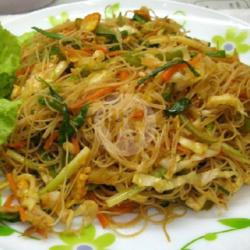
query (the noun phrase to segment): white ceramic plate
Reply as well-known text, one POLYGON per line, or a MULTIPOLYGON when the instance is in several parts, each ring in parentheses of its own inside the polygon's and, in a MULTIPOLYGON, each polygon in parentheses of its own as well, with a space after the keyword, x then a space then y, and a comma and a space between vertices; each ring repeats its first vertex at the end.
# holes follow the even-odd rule
MULTIPOLYGON (((249 187, 245 187, 238 193, 235 196, 230 203, 228 211, 222 211, 215 208, 209 211, 204 211, 199 213, 195 213, 190 211, 183 217, 177 219, 167 227, 171 240, 169 243, 165 237, 161 226, 152 224, 148 226, 144 232, 138 236, 130 238, 125 238, 118 235, 108 229, 102 229, 97 221, 91 226, 84 230, 80 237, 64 237, 61 235, 53 235, 45 240, 34 240, 23 237, 16 230, 21 232, 26 228, 22 225, 16 224, 9 227, 0 227, 0 249, 8 250, 25 249, 48 250, 152 250, 161 250, 165 249, 172 250, 233 250, 237 249, 246 250, 250 250, 250 208, 249 187)), ((167 15, 181 23, 190 31, 189 35, 202 39, 210 41, 219 48, 224 49, 230 53, 236 48, 239 53, 241 58, 245 63, 250 64, 250 25, 234 18, 220 14, 204 8, 200 8, 195 6, 162 0, 153 1, 147 0, 121 1, 121 11, 137 8, 143 6, 147 6, 154 9, 158 16, 165 16, 167 15)), ((98 0, 92 0, 76 3, 63 5, 38 11, 2 24, 7 28, 16 34, 19 35, 30 30, 30 26, 38 26, 42 28, 49 28, 53 24, 59 23, 68 17, 72 19, 83 16, 88 13, 96 11, 103 12, 105 7, 118 1, 98 0)), ((132 232, 137 228, 130 228, 129 231, 132 232)))

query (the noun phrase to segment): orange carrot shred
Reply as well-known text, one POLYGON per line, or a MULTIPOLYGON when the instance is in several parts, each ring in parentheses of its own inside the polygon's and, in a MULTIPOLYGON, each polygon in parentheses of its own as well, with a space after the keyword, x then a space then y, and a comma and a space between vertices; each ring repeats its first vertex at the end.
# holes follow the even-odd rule
POLYGON ((132 114, 131 118, 132 117, 133 119, 140 120, 144 117, 144 111, 142 110, 137 110, 132 114))
POLYGON ((24 208, 20 206, 19 209, 20 218, 22 222, 28 221, 27 220, 27 214, 24 208))
POLYGON ((124 51, 118 50, 116 51, 111 51, 106 54, 110 57, 113 57, 121 55, 123 52, 124 51))
POLYGON ((85 103, 93 101, 99 98, 103 97, 108 94, 113 92, 117 87, 118 86, 113 86, 115 87, 108 87, 101 89, 97 90, 93 93, 88 94, 80 100, 69 106, 70 110, 76 110, 81 108, 85 103))
POLYGON ((27 142, 25 141, 19 141, 21 142, 10 143, 9 142, 8 147, 16 149, 20 149, 25 147, 27 142))
POLYGON ((6 175, 10 188, 15 195, 17 191, 17 187, 12 173, 9 173, 6 175))
POLYGON ((54 142, 58 137, 59 135, 57 131, 54 131, 54 132, 50 134, 50 135, 45 142, 43 147, 44 149, 44 150, 48 151, 51 147, 54 142))
POLYGON ((95 48, 98 50, 100 50, 104 52, 105 54, 108 53, 108 48, 105 46, 99 46, 95 48))
POLYGON ((203 55, 201 54, 199 54, 197 55, 188 62, 193 66, 194 66, 200 62, 203 58, 203 55))
MULTIPOLYGON (((162 81, 165 82, 169 81, 175 73, 182 70, 186 68, 188 66, 185 64, 177 64, 166 70, 162 73, 162 81)), ((203 56, 202 54, 198 54, 198 55, 193 58, 193 59, 189 61, 189 65, 190 63, 193 67, 194 66, 200 62, 202 60, 203 56)))
POLYGON ((109 225, 109 221, 107 216, 105 214, 101 213, 100 213, 96 215, 98 216, 97 217, 99 221, 103 228, 105 228, 109 225))
POLYGON ((180 145, 177 145, 177 150, 182 153, 185 154, 189 154, 190 152, 190 150, 185 148, 180 145))
POLYGON ((109 209, 109 211, 116 212, 121 213, 119 214, 129 213, 133 211, 137 206, 134 202, 126 202, 124 203, 123 203, 119 205, 113 207, 109 209))
POLYGON ((171 78, 176 72, 181 70, 185 68, 186 65, 184 64, 178 64, 180 65, 176 65, 170 68, 163 72, 162 76, 162 80, 165 82, 169 81, 171 78))
POLYGON ((13 200, 15 199, 15 195, 13 194, 12 194, 8 196, 4 203, 3 207, 8 208, 6 209, 11 208, 13 200))
POLYGON ((121 70, 117 73, 117 77, 122 81, 127 79, 129 75, 129 72, 126 70, 121 70))

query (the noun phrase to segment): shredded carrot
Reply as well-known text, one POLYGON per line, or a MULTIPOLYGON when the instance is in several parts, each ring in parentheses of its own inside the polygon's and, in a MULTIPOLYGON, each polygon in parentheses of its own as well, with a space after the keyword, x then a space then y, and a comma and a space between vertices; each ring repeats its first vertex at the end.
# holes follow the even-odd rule
POLYGON ((96 49, 99 50, 103 51, 105 54, 108 53, 108 48, 105 46, 97 46, 96 49))
POLYGON ((177 72, 180 71, 185 68, 186 65, 184 64, 177 64, 179 65, 175 65, 163 72, 162 77, 162 81, 166 82, 170 80, 173 75, 177 72))
POLYGON ((20 206, 19 209, 20 218, 22 222, 28 221, 27 220, 27 214, 24 208, 20 206))
POLYGON ((109 221, 108 217, 104 214, 102 213, 98 213, 97 216, 98 219, 103 228, 105 228, 109 225, 109 221))
POLYGON ((31 236, 36 233, 40 235, 45 238, 47 238, 48 234, 48 232, 44 229, 38 228, 36 227, 32 226, 28 228, 24 231, 23 235, 27 236, 31 236))
POLYGON ((15 196, 16 195, 12 194, 8 196, 4 203, 3 207, 7 208, 8 209, 12 207, 12 202, 14 201, 15 197, 15 196))
POLYGON ((77 50, 73 48, 68 48, 68 47, 66 48, 65 47, 61 48, 61 49, 65 56, 73 61, 78 60, 80 58, 86 56, 84 57, 92 55, 93 51, 89 49, 86 48, 86 49, 77 50))
POLYGON ((177 150, 182 153, 185 154, 190 154, 191 151, 190 150, 185 148, 178 144, 177 146, 177 150))
POLYGON ((92 55, 94 52, 95 51, 91 48, 84 48, 81 50, 89 55, 92 55))
POLYGON ((117 77, 122 81, 127 79, 129 75, 129 72, 126 70, 121 70, 117 73, 117 77))
MULTIPOLYGON (((169 81, 175 73, 180 71, 186 68, 188 66, 185 64, 177 64, 179 65, 175 65, 170 68, 166 70, 162 73, 162 81, 165 82, 169 81)), ((189 65, 190 64, 193 66, 197 65, 201 60, 202 60, 203 56, 202 54, 198 54, 198 55, 193 58, 193 59, 189 61, 189 65)))
POLYGON ((118 50, 114 51, 111 51, 106 54, 110 57, 113 57, 121 55, 123 52, 124 51, 118 50))
POLYGON ((19 77, 24 75, 30 71, 33 67, 33 65, 31 65, 24 67, 19 69, 19 70, 16 71, 16 76, 19 77))
POLYGON ((129 213, 133 211, 137 206, 135 202, 126 202, 124 203, 123 203, 119 205, 113 207, 108 210, 112 212, 117 212, 121 214, 129 213))
POLYGON ((19 141, 21 142, 10 143, 9 142, 8 147, 16 149, 20 149, 25 147, 27 143, 26 141, 19 141))
POLYGON ((105 96, 113 92, 117 87, 118 86, 113 86, 115 87, 108 87, 101 89, 97 90, 93 93, 88 94, 83 98, 75 103, 69 106, 70 110, 76 110, 81 108, 85 103, 90 102, 91 102, 97 99, 105 96))
POLYGON ((9 173, 6 175, 10 188, 15 195, 17 191, 17 187, 12 173, 9 173))
POLYGON ((53 143, 58 137, 59 135, 57 131, 53 131, 55 132, 52 132, 45 142, 43 147, 44 149, 44 150, 48 151, 51 147, 53 143))
POLYGON ((80 146, 79 141, 77 137, 73 137, 71 140, 71 142, 73 145, 73 154, 75 155, 79 153, 80 151, 80 146))
POLYGON ((197 55, 190 60, 189 63, 190 64, 193 66, 198 65, 196 64, 200 63, 201 60, 202 62, 203 56, 202 54, 199 54, 197 55))
POLYGON ((133 119, 140 120, 144 117, 144 111, 142 110, 137 110, 132 114, 131 118, 132 117, 133 119))

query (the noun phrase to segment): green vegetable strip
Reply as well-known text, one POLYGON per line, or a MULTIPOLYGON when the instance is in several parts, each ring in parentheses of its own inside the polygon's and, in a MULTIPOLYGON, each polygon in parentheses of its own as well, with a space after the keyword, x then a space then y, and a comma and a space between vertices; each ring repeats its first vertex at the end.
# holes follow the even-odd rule
POLYGON ((183 97, 185 98, 182 98, 175 102, 169 109, 165 110, 164 109, 164 113, 168 116, 176 116, 176 115, 181 113, 187 109, 191 104, 191 101, 187 98, 183 97))
POLYGON ((132 19, 133 20, 138 22, 142 24, 146 23, 147 21, 144 17, 135 13, 132 19))
POLYGON ((138 81, 138 84, 142 84, 146 81, 155 76, 159 73, 163 71, 172 67, 173 66, 180 64, 186 64, 190 70, 194 75, 194 76, 198 77, 200 75, 194 68, 194 67, 187 62, 182 59, 178 58, 175 59, 157 68, 152 71, 146 76, 138 81))
POLYGON ((230 157, 231 157, 242 163, 246 163, 246 164, 250 165, 250 159, 246 158, 246 156, 242 154, 242 153, 225 143, 223 143, 222 146, 222 151, 227 155, 230 157))
POLYGON ((74 118, 72 122, 73 124, 76 128, 80 128, 84 123, 88 112, 89 107, 88 103, 87 105, 84 105, 81 110, 79 114, 75 117, 74 118))
POLYGON ((213 143, 218 142, 218 139, 214 137, 213 137, 206 133, 201 131, 192 124, 185 115, 181 114, 182 115, 179 115, 181 121, 185 126, 185 128, 189 130, 194 136, 202 142, 207 143, 213 143))
POLYGON ((51 39, 59 40, 65 38, 65 36, 61 34, 49 32, 44 30, 37 27, 32 27, 32 29, 45 36, 51 39))
POLYGON ((45 166, 42 164, 35 163, 27 159, 15 151, 10 149, 9 148, 6 152, 6 155, 10 158, 17 162, 26 166, 31 169, 38 170, 40 166, 45 166))
POLYGON ((142 187, 134 186, 124 191, 118 193, 111 197, 106 200, 106 203, 109 208, 119 204, 128 199, 141 192, 146 188, 144 187, 142 187))
POLYGON ((0 212, 0 222, 6 221, 7 222, 16 222, 20 221, 19 214, 20 213, 14 212, 15 213, 0 212))
POLYGON ((101 23, 97 26, 96 31, 96 35, 103 36, 105 36, 110 39, 110 42, 117 42, 117 40, 116 33, 109 27, 104 24, 101 23))
POLYGON ((226 53, 225 50, 219 50, 217 51, 211 51, 206 53, 206 55, 212 57, 225 58, 226 57, 226 53))
POLYGON ((245 118, 244 124, 242 128, 243 132, 250 133, 250 118, 245 118))
POLYGON ((62 169, 56 177, 52 180, 40 191, 40 195, 56 190, 59 186, 61 184, 66 180, 70 178, 73 174, 77 172, 79 168, 83 166, 86 162, 90 152, 90 148, 86 147, 82 149, 73 160, 62 169))
MULTIPOLYGON (((49 87, 50 94, 53 98, 53 100, 48 100, 47 102, 49 105, 51 107, 63 115, 63 120, 61 125, 59 129, 59 143, 63 143, 68 139, 70 139, 75 132, 75 130, 73 126, 71 124, 69 111, 67 106, 64 102, 64 101, 63 97, 58 94, 50 85, 49 83, 48 83, 44 80, 40 78, 38 80, 49 87)), ((43 99, 39 98, 40 104, 46 103, 43 99)))

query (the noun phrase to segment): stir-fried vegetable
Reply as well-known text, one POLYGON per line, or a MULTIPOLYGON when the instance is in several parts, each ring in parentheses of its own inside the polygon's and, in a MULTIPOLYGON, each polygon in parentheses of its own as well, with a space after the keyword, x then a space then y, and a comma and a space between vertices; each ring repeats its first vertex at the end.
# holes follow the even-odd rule
POLYGON ((84 147, 79 153, 71 162, 64 167, 56 177, 47 184, 44 188, 40 190, 40 195, 42 195, 48 192, 50 192, 57 189, 59 186, 61 184, 68 179, 75 173, 76 173, 79 168, 84 166, 88 158, 90 151, 88 147, 84 147))
POLYGON ((210 56, 211 57, 225 58, 226 57, 226 53, 225 50, 219 50, 215 51, 211 51, 206 53, 206 55, 210 56))
POLYGON ((250 165, 250 159, 248 158, 243 154, 239 151, 235 149, 226 143, 223 143, 222 146, 222 151, 229 156, 235 159, 240 162, 250 165))
POLYGON ((242 185, 250 183, 249 126, 250 107, 249 102, 249 83, 250 67, 241 63, 236 52, 231 56, 227 56, 224 51, 212 47, 210 43, 191 37, 173 20, 152 15, 153 11, 145 7, 123 13, 119 11, 119 4, 111 4, 105 10, 106 20, 97 11, 47 30, 34 27, 33 33, 17 38, 0 26, 0 99, 0 112, 0 164, 6 179, 0 183, 0 189, 9 188, 11 192, 0 209, 0 221, 20 220, 31 225, 27 233, 40 233, 45 237, 57 223, 64 223, 68 232, 75 228, 75 216, 83 217, 82 226, 89 225, 97 217, 104 228, 131 225, 141 219, 152 220, 151 215, 145 214, 149 206, 155 207, 159 212, 163 211, 163 224, 176 217, 175 209, 179 206, 185 206, 197 211, 216 205, 226 207, 230 198, 242 185), (113 220, 112 216, 130 212, 139 214, 131 221, 124 224, 113 220))
POLYGON ((121 203, 126 200, 143 191, 144 189, 144 188, 136 186, 134 186, 130 188, 120 192, 111 197, 106 200, 106 203, 108 207, 112 207, 116 205, 121 203))
POLYGON ((164 110, 165 115, 168 116, 175 116, 181 113, 187 109, 188 109, 191 104, 191 101, 187 98, 183 97, 185 98, 182 98, 177 101, 168 109, 164 110))
POLYGON ((0 212, 0 222, 16 222, 20 221, 19 214, 20 213, 14 212, 12 213, 8 212, 10 213, 4 212, 0 212))
POLYGON ((194 75, 195 76, 199 76, 199 73, 194 69, 192 65, 185 61, 181 59, 177 58, 157 68, 149 73, 146 77, 142 78, 138 81, 138 84, 142 84, 146 81, 153 77, 154 77, 159 73, 163 71, 176 65, 180 65, 185 64, 194 75))
POLYGON ((192 124, 185 115, 182 114, 179 116, 182 122, 189 131, 198 139, 202 142, 209 143, 213 143, 218 142, 218 139, 212 136, 205 132, 201 131, 192 124))
POLYGON ((61 34, 50 32, 47 31, 37 27, 32 27, 32 29, 45 36, 51 39, 60 40, 64 38, 65 38, 65 36, 61 34))

